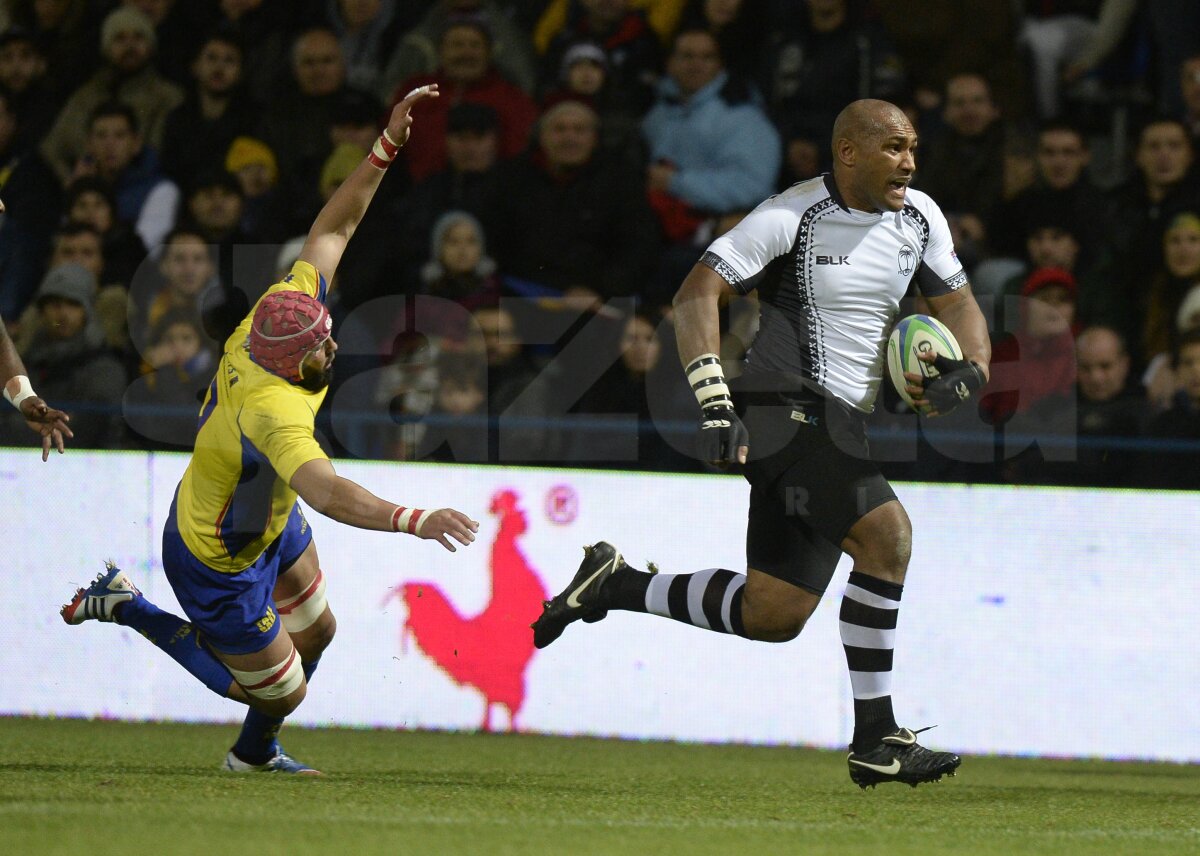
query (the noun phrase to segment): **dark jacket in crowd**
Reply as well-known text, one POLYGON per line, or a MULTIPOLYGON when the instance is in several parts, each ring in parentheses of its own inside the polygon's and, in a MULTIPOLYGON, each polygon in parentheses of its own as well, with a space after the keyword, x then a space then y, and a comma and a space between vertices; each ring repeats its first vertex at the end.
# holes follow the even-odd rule
POLYGON ((1194 444, 1200 443, 1200 407, 1180 393, 1171 409, 1155 417, 1147 427, 1146 436, 1148 440, 1161 442, 1165 447, 1145 451, 1138 462, 1138 470, 1145 487, 1180 489, 1200 489, 1200 468, 1196 464, 1199 453, 1193 448, 1186 450, 1165 448, 1172 441, 1182 441, 1194 444))
POLYGON ((558 178, 548 173, 540 149, 505 166, 495 219, 497 230, 492 245, 502 273, 561 289, 584 285, 604 297, 635 293, 645 281, 658 249, 657 225, 645 199, 641 176, 595 158, 570 176, 558 178))
POLYGON ((250 134, 257 120, 257 106, 243 94, 235 95, 222 115, 214 119, 204 118, 197 96, 193 89, 182 104, 168 115, 165 123, 161 153, 162 166, 167 175, 180 185, 186 186, 197 174, 214 169, 224 169, 226 157, 231 144, 236 137, 250 134))

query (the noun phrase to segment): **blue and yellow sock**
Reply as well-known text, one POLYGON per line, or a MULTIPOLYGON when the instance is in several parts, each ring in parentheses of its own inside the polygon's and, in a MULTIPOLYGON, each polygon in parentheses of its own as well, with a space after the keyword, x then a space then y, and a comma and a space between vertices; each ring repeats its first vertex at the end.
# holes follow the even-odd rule
POLYGON ((142 596, 118 605, 114 614, 117 623, 135 629, 151 642, 169 655, 213 692, 226 698, 233 679, 231 673, 212 653, 199 637, 190 623, 159 608, 142 596))
MULTIPOLYGON (((250 707, 246 716, 240 733, 233 747, 234 754, 242 761, 249 764, 263 764, 270 760, 278 751, 277 735, 285 720, 281 717, 273 717, 250 707)), ((310 681, 320 658, 303 664, 306 681, 310 681)))

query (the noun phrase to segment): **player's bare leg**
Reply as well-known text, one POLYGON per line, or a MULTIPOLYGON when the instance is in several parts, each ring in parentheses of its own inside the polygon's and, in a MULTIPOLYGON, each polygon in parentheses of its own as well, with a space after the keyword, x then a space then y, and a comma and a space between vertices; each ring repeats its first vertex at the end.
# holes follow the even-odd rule
MULTIPOLYGON (((287 640, 296 652, 302 668, 305 689, 315 671, 321 654, 332 640, 336 627, 336 622, 324 596, 324 578, 320 569, 315 543, 310 541, 299 559, 278 577, 273 593, 276 609, 286 633, 279 634, 275 641, 287 640)), ((277 741, 277 736, 290 710, 269 710, 260 705, 252 705, 246 716, 239 737, 226 757, 226 769, 240 770, 243 766, 257 771, 286 764, 295 768, 284 770, 288 772, 317 772, 286 755, 277 741)))
POLYGON ((898 611, 911 548, 911 524, 900 502, 893 500, 875 507, 854 524, 841 547, 855 559, 841 607, 839 626, 849 668, 855 706, 855 730, 848 761, 851 779, 864 788, 883 782, 898 781, 915 786, 953 773, 962 761, 955 753, 929 751, 916 742, 916 732, 896 725, 891 702, 891 676, 898 611))
POLYGON ((747 638, 770 642, 787 642, 797 637, 820 602, 820 596, 778 578, 754 569, 748 569, 741 608, 741 619, 747 638))

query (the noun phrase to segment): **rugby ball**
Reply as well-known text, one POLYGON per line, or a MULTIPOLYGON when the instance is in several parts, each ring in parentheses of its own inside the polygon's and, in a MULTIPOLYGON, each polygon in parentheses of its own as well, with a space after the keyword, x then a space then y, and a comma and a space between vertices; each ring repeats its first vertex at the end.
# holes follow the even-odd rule
POLYGON ((945 325, 930 316, 917 314, 903 318, 893 330, 888 341, 887 362, 890 378, 900 397, 913 409, 923 412, 923 408, 914 407, 912 398, 905 389, 907 382, 904 377, 905 372, 917 373, 927 378, 935 377, 940 373, 934 366, 919 359, 917 355, 932 352, 954 359, 963 359, 963 353, 954 336, 945 325))

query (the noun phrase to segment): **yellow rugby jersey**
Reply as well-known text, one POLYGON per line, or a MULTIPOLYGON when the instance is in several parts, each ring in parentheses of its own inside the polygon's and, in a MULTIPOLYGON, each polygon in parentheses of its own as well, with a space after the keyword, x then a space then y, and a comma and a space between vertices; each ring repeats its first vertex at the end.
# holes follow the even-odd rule
MULTIPOLYGON (((261 368, 250 360, 248 338, 256 304, 229 338, 201 409, 194 453, 178 489, 177 518, 180 534, 188 549, 206 565, 220 572, 235 573, 251 565, 283 530, 298 494, 287 484, 297 469, 310 460, 328 458, 314 438, 314 419, 327 391, 311 392, 261 368)), ((328 286, 324 276, 308 262, 298 260, 286 277, 266 292, 296 290, 325 302, 328 286)))

